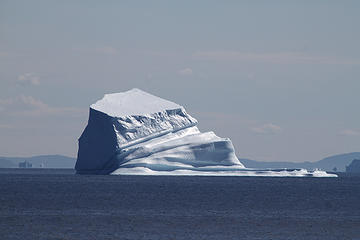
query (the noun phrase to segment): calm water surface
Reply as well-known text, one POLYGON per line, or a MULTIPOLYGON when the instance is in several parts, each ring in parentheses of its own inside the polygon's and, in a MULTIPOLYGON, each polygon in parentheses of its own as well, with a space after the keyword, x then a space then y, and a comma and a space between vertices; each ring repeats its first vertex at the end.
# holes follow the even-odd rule
POLYGON ((0 169, 0 239, 356 239, 360 240, 360 176, 342 176, 338 178, 289 178, 235 177, 202 177, 136 176, 93 176, 75 175, 72 170, 26 169, 0 169))

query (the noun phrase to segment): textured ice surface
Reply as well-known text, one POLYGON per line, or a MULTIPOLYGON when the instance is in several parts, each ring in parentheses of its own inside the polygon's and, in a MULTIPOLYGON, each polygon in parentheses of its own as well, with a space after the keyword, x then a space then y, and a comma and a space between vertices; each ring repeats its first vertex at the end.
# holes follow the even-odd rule
POLYGON ((218 137, 212 132, 201 133, 197 127, 197 120, 187 114, 184 108, 177 104, 152 95, 138 89, 134 89, 121 93, 107 94, 100 100, 90 106, 89 121, 79 140, 79 146, 77 162, 75 167, 78 174, 102 174, 165 175, 208 175, 233 176, 331 176, 322 171, 310 172, 303 170, 288 170, 284 169, 276 170, 266 170, 246 169, 236 156, 230 139, 218 137))

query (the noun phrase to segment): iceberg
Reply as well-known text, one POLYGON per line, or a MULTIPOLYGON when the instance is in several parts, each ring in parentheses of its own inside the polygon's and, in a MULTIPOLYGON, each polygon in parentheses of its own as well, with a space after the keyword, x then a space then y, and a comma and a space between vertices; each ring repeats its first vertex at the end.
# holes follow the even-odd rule
POLYGON ((302 169, 247 169, 236 157, 234 148, 230 139, 218 137, 214 132, 200 132, 197 126, 197 120, 188 114, 182 106, 175 103, 150 94, 136 88, 125 92, 107 94, 100 100, 90 106, 89 118, 88 123, 79 139, 79 146, 77 160, 75 167, 77 174, 102 174, 125 175, 194 175, 217 176, 313 176, 317 177, 334 176, 323 171, 309 171, 302 169))

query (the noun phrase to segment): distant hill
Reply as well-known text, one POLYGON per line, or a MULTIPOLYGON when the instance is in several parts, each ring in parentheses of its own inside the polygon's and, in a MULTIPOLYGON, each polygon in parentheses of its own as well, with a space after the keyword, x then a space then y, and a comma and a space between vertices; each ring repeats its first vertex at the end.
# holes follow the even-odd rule
POLYGON ((342 171, 343 173, 346 169, 346 166, 350 165, 351 162, 355 159, 359 159, 360 157, 360 152, 351 152, 353 153, 349 153, 331 156, 323 159, 317 162, 315 162, 319 168, 326 170, 332 170, 332 168, 337 167, 338 171, 342 171))
POLYGON ((0 157, 0 168, 13 168, 19 166, 10 160, 6 158, 0 157))
POLYGON ((360 159, 360 152, 353 152, 351 153, 341 154, 328 157, 316 162, 302 162, 298 163, 290 162, 264 162, 256 161, 248 159, 239 159, 246 167, 253 168, 304 168, 310 170, 317 168, 327 171, 332 171, 336 167, 337 171, 345 172, 347 166, 355 159, 360 159))
MULTIPOLYGON (((317 168, 327 171, 333 171, 334 167, 336 167, 338 171, 345 172, 347 166, 355 159, 360 159, 360 152, 353 152, 351 153, 341 154, 328 157, 316 162, 302 162, 298 163, 290 162, 263 162, 247 159, 239 159, 246 167, 251 168, 304 168, 310 170, 317 168)), ((24 162, 25 160, 32 163, 33 168, 39 168, 43 163, 45 168, 74 168, 76 162, 76 158, 69 157, 60 155, 40 155, 42 156, 24 157, 0 157, 0 168, 17 168, 19 162, 24 162)))
POLYGON ((3 168, 9 168, 18 167, 18 163, 21 162, 27 161, 31 163, 33 168, 38 168, 43 164, 45 168, 74 168, 76 160, 75 158, 59 155, 40 155, 42 156, 24 157, 0 157, 0 167, 3 168))

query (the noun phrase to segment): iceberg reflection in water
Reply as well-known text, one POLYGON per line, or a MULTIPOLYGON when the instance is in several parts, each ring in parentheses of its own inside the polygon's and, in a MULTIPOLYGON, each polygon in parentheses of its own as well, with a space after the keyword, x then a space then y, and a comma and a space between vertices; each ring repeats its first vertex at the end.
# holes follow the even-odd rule
POLYGON ((133 89, 123 93, 107 94, 100 100, 90 106, 90 114, 88 124, 79 140, 79 148, 77 162, 75 168, 78 174, 151 175, 195 175, 218 176, 265 176, 288 177, 294 176, 299 177, 307 176, 318 177, 336 177, 336 175, 317 170, 313 171, 308 171, 304 169, 247 169, 238 159, 235 154, 234 148, 230 139, 218 137, 212 132, 201 133, 197 127, 197 120, 187 114, 184 108, 177 104, 152 95, 138 89, 133 89))

